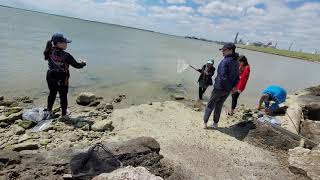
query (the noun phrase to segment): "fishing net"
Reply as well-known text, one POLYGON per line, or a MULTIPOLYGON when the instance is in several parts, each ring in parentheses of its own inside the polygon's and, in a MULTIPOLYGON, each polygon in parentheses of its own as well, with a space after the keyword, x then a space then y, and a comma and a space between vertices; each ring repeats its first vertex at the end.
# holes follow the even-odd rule
POLYGON ((118 160, 108 148, 100 143, 98 143, 93 146, 86 152, 80 153, 76 155, 71 159, 70 166, 72 174, 73 177, 79 179, 90 179, 93 177, 103 173, 108 173, 112 171, 121 167, 122 167, 122 163, 118 160))
POLYGON ((181 73, 186 70, 189 66, 184 60, 178 60, 177 63, 177 73, 181 73))

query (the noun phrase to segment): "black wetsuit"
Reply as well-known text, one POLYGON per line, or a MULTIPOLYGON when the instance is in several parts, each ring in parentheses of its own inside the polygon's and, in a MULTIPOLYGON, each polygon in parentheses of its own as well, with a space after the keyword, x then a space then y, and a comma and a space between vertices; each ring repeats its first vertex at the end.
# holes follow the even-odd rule
POLYGON ((66 52, 61 49, 55 48, 53 48, 50 56, 48 60, 48 63, 49 69, 47 72, 47 76, 46 78, 50 92, 48 97, 47 106, 48 111, 52 111, 53 106, 56 98, 57 92, 59 92, 60 98, 60 104, 62 111, 62 115, 66 115, 68 104, 67 95, 68 91, 69 83, 68 81, 70 76, 69 69, 69 65, 79 69, 84 67, 87 64, 83 63, 79 63, 74 59, 72 55, 67 52, 66 52))

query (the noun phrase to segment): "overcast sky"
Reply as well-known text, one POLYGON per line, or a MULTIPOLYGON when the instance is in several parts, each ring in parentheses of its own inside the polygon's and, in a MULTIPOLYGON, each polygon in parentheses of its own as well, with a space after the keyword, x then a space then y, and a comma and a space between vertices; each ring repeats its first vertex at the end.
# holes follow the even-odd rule
POLYGON ((320 50, 320 0, 40 0, 0 0, 0 5, 10 6, 20 8, 44 12, 73 17, 140 28, 177 35, 190 35, 214 40, 233 41, 236 32, 240 32, 240 37, 244 40, 267 42, 277 42, 280 48, 288 49, 292 41, 294 49, 312 52, 316 49, 320 50))

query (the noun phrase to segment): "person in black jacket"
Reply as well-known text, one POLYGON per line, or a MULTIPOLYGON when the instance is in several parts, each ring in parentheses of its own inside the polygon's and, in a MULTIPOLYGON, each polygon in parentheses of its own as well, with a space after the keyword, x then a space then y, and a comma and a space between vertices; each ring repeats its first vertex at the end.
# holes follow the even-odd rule
POLYGON ((60 104, 62 112, 62 116, 66 116, 67 112, 68 103, 67 96, 69 84, 69 79, 70 75, 69 70, 69 66, 80 69, 86 66, 86 62, 82 61, 79 63, 74 59, 72 55, 65 51, 67 48, 67 44, 72 42, 63 36, 65 35, 59 33, 55 33, 52 37, 47 43, 46 47, 44 51, 44 58, 48 63, 49 70, 47 72, 47 76, 46 78, 49 90, 49 94, 47 104, 47 109, 48 113, 52 115, 52 109, 56 98, 57 92, 59 92, 60 100, 60 104))
POLYGON ((213 85, 212 78, 213 74, 214 76, 215 69, 214 64, 214 60, 208 60, 208 62, 204 65, 203 65, 202 69, 198 69, 197 71, 201 73, 198 80, 199 86, 199 100, 203 100, 203 95, 208 87, 212 85, 213 85))
POLYGON ((211 127, 215 129, 218 128, 218 124, 220 117, 223 105, 230 93, 236 92, 236 86, 239 80, 239 63, 237 59, 240 56, 235 52, 236 46, 232 43, 227 43, 220 49, 219 49, 222 53, 224 57, 219 64, 212 93, 209 101, 206 107, 203 120, 204 120, 204 128, 207 128, 207 124, 211 114, 214 110, 213 121, 214 121, 211 127))

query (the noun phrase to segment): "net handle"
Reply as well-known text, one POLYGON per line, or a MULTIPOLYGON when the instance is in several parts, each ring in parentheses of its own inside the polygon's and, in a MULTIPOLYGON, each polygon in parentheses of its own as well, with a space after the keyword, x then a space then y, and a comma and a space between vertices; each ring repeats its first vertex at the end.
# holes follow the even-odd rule
POLYGON ((120 167, 123 167, 123 165, 121 161, 116 157, 115 157, 109 148, 108 148, 104 145, 100 143, 96 143, 94 146, 89 149, 89 153, 91 154, 97 147, 103 148, 102 149, 106 152, 114 159, 120 164, 120 167))

